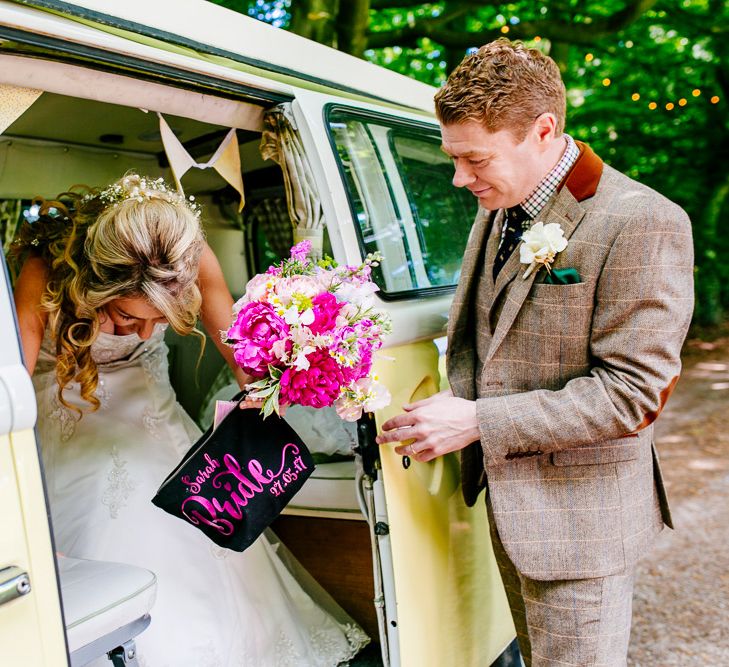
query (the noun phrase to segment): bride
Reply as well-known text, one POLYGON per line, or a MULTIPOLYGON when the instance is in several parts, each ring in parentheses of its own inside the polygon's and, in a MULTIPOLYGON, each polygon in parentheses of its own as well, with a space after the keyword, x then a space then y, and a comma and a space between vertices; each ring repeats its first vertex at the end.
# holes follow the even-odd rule
POLYGON ((15 248, 16 257, 24 262, 16 285, 15 298, 26 364, 33 377, 38 402, 38 431, 45 468, 57 550, 69 556, 130 563, 152 570, 158 577, 158 590, 150 627, 136 640, 141 664, 147 667, 333 666, 351 659, 369 639, 303 572, 295 579, 272 535, 265 535, 241 554, 215 547, 203 534, 151 505, 158 486, 201 433, 177 402, 169 381, 164 331, 169 324, 179 334, 193 334, 198 315, 243 385, 248 380, 233 363, 229 348, 220 343, 219 331, 228 327, 232 303, 217 260, 203 239, 197 205, 158 181, 131 174, 101 192, 81 196, 70 194, 43 204, 39 220, 24 224, 15 248))

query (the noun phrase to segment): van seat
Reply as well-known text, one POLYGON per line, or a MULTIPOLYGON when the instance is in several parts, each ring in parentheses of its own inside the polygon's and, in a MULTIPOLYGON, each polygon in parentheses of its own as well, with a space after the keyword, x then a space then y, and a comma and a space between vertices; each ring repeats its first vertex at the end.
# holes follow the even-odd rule
POLYGON ((149 613, 156 596, 156 575, 143 568, 119 563, 96 561, 59 556, 58 561, 62 601, 72 665, 83 665, 130 641, 149 624, 149 613))
POLYGON ((336 515, 342 518, 359 519, 364 520, 357 498, 356 481, 355 474, 356 470, 354 458, 349 460, 318 464, 312 474, 284 510, 283 514, 300 515, 336 515))

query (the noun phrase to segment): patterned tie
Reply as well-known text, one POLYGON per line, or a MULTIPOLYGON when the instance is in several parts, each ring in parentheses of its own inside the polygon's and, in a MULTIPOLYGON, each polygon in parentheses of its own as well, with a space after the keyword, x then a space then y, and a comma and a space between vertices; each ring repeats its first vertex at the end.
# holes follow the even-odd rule
POLYGON ((523 223, 530 219, 527 213, 521 206, 518 205, 506 210, 505 228, 502 237, 493 266, 493 277, 494 281, 519 242, 524 230, 523 223))

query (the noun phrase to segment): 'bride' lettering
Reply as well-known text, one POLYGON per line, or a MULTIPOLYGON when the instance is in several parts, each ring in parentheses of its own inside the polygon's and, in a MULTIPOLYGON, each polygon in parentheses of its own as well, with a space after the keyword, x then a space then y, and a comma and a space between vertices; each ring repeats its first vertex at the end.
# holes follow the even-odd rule
POLYGON ((201 496, 192 496, 184 500, 181 508, 183 514, 189 521, 195 525, 202 523, 214 528, 223 535, 228 536, 232 534, 234 530, 232 522, 222 518, 217 518, 217 513, 215 505, 215 501, 211 502, 207 499, 201 496), (197 503, 197 507, 186 509, 186 506, 192 503, 197 503), (202 509, 207 515, 200 513, 202 509))
POLYGON ((291 473, 291 468, 286 466, 288 453, 292 453, 294 469, 299 472, 307 468, 299 455, 299 447, 293 443, 286 443, 281 453, 281 465, 277 473, 270 469, 265 470, 257 459, 251 459, 244 470, 236 458, 230 454, 224 454, 222 469, 213 476, 213 472, 221 466, 220 462, 206 454, 207 465, 199 471, 193 482, 188 476, 181 477, 181 481, 188 486, 188 490, 196 495, 187 498, 182 504, 182 514, 192 523, 196 525, 202 523, 211 527, 226 536, 231 535, 234 530, 234 525, 229 519, 240 521, 244 518, 242 511, 255 496, 266 491, 279 495, 288 483, 299 476, 291 473), (211 478, 213 487, 229 494, 226 498, 208 498, 198 495, 204 482, 211 478), (219 514, 228 518, 219 518, 219 514))

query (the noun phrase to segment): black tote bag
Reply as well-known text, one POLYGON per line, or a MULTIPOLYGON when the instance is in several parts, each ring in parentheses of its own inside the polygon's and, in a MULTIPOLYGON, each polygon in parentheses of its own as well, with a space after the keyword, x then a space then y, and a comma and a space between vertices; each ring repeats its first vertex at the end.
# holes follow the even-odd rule
MULTIPOLYGON (((314 463, 310 453, 296 432, 282 419, 274 414, 264 420, 258 410, 235 408, 227 414, 216 428, 211 427, 192 447, 161 485, 152 501, 158 507, 198 528, 219 546, 242 552, 271 524, 313 471, 314 463)), ((240 393, 234 400, 240 400, 240 393)))

